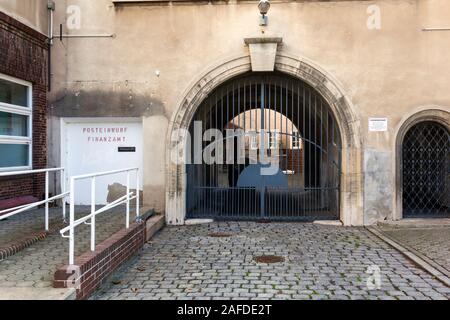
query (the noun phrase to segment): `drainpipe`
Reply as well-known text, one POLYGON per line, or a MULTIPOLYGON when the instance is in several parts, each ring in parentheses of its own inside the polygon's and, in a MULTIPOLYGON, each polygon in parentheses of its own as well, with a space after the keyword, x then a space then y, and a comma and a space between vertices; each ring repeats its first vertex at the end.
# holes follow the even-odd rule
POLYGON ((49 17, 49 28, 48 35, 49 39, 48 56, 48 90, 50 93, 51 89, 51 74, 52 70, 51 65, 52 62, 51 57, 52 50, 51 50, 53 43, 53 35, 54 19, 55 3, 53 0, 49 0, 47 4, 47 6, 49 17))
MULTIPOLYGON (((48 26, 49 24, 48 37, 49 38, 48 47, 48 92, 50 92, 52 88, 52 52, 53 40, 54 18, 54 14, 56 6, 54 1, 53 0, 49 0, 47 3, 48 17, 49 21, 48 26)), ((54 178, 53 184, 54 194, 56 194, 56 187, 57 183, 56 179, 57 179, 55 174, 53 180, 54 178)), ((50 111, 52 114, 52 110, 50 107, 50 111)), ((54 130, 50 130, 51 134, 54 130)), ((51 142, 54 139, 50 139, 51 142)), ((48 158, 48 152, 47 154, 47 160, 48 158)), ((52 117, 49 118, 52 120, 52 117)), ((48 165, 48 160, 47 163, 48 165)))
POLYGON ((54 20, 55 2, 51 0, 50 0, 47 5, 47 8, 49 12, 49 34, 50 44, 53 45, 53 32, 54 20))

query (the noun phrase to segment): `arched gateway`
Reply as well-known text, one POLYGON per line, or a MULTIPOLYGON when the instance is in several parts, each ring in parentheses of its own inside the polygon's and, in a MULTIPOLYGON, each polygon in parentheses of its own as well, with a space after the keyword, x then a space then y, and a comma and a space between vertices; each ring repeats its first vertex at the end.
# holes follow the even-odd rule
POLYGON ((249 56, 233 59, 211 70, 192 86, 183 99, 177 112, 173 118, 168 132, 166 214, 168 224, 183 224, 186 219, 197 218, 293 220, 316 219, 340 219, 346 225, 363 225, 361 158, 359 125, 351 105, 334 80, 309 62, 297 60, 287 56, 277 55, 275 72, 265 73, 252 73, 249 56), (206 153, 216 156, 216 163, 195 162, 195 140, 209 129, 217 129, 218 135, 211 134, 201 146, 206 153), (181 159, 185 159, 187 153, 191 155, 194 163, 186 164, 182 161, 174 161, 174 152, 181 159), (221 149, 213 148, 220 142, 224 146, 222 159, 221 149), (265 163, 270 159, 270 170, 265 163), (227 142, 232 143, 233 147, 227 147, 227 142), (235 132, 233 137, 228 132, 235 132))
POLYGON ((341 138, 338 126, 328 104, 316 90, 301 80, 278 73, 249 73, 226 82, 214 90, 202 103, 196 112, 190 127, 190 140, 199 142, 191 144, 192 161, 187 166, 187 200, 186 213, 188 219, 208 218, 223 219, 258 219, 285 220, 340 219, 340 208, 341 138), (209 130, 206 141, 201 140, 209 130), (192 164, 196 154, 198 160, 192 164), (208 160, 209 155, 215 157, 208 160))

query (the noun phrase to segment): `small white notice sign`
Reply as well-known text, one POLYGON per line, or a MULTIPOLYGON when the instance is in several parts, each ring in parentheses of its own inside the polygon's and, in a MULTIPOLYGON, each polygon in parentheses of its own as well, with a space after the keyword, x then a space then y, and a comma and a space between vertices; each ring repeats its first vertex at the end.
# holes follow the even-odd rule
POLYGON ((369 131, 372 132, 384 132, 388 131, 388 119, 386 118, 370 118, 369 121, 369 131))

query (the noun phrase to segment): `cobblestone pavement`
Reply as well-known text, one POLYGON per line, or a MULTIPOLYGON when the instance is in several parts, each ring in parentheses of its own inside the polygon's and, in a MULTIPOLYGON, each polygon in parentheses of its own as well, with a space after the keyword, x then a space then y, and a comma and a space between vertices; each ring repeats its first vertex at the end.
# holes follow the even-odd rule
MULTIPOLYGON (((67 264, 68 260, 68 239, 63 239, 59 233, 50 235, 44 240, 37 243, 10 257, 3 261, 0 261, 0 288, 19 287, 29 287, 44 288, 52 286, 54 273, 58 267, 67 264)), ((42 223, 44 214, 43 208, 35 211, 25 213, 11 218, 1 223, 0 228, 1 239, 13 239, 24 234, 23 230, 18 229, 17 226, 22 222, 29 227, 27 230, 38 229, 41 231, 43 227, 42 223)), ((113 211, 102 214, 97 217, 97 244, 104 240, 125 226, 125 208, 118 207, 113 211)), ((76 245, 75 251, 77 256, 89 250, 90 244, 90 226, 86 225, 82 225, 77 228, 75 233, 76 245)), ((84 216, 90 212, 90 208, 86 207, 77 207, 77 217, 84 216)), ((61 209, 51 209, 51 216, 55 219, 61 219, 61 209)))
POLYGON ((300 300, 313 299, 377 299, 396 300, 435 299, 449 300, 450 289, 416 266, 395 250, 363 228, 349 228, 303 224, 214 223, 209 225, 182 227, 168 227, 155 236, 152 242, 146 245, 142 253, 118 271, 91 299, 179 299, 183 300, 198 299, 295 299, 300 300), (375 265, 381 269, 381 290, 371 290, 367 287, 368 268, 375 265), (285 257, 285 262, 270 265, 256 263, 253 258, 260 255, 279 255, 285 257), (217 238, 209 237, 210 232, 223 232, 233 234, 231 238, 217 238))
POLYGON ((408 227, 384 226, 381 228, 384 233, 401 243, 415 250, 429 258, 450 272, 450 226, 438 227, 440 226, 428 227, 419 227, 421 228, 408 227))

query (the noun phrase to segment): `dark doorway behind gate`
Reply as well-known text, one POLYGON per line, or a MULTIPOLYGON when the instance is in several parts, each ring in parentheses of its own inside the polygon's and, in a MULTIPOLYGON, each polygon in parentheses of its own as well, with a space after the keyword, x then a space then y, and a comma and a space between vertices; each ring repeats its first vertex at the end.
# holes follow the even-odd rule
POLYGON ((446 217, 450 216, 450 136, 448 130, 440 124, 432 121, 426 121, 413 126, 406 134, 403 143, 403 165, 402 169, 403 183, 403 205, 405 217, 446 217))
MULTIPOLYGON (((201 134, 211 129, 218 129, 223 135, 202 144, 203 150, 209 150, 222 144, 224 149, 216 148, 212 154, 219 157, 223 151, 223 162, 208 164, 204 162, 187 165, 188 186, 187 191, 187 219, 206 218, 242 220, 294 220, 339 219, 340 211, 341 138, 339 129, 327 103, 311 86, 299 80, 280 74, 250 74, 227 82, 218 88, 204 101, 195 114, 191 127, 192 142, 199 138, 198 126, 201 122, 201 134), (269 158, 272 162, 272 170, 267 171, 269 158)), ((192 155, 199 151, 192 145, 192 155)))

